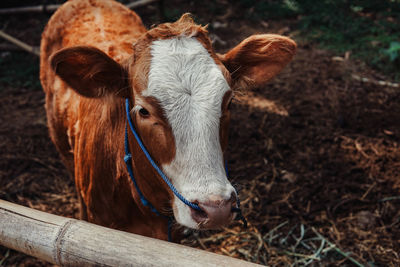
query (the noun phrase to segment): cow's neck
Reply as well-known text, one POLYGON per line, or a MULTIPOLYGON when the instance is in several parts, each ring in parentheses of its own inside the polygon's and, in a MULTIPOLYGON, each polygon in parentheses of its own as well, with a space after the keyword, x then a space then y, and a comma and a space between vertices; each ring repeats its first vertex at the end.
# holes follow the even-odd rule
MULTIPOLYGON (((85 177, 81 182, 97 186, 88 187, 78 182, 77 187, 87 208, 87 220, 102 225, 155 238, 167 240, 167 230, 168 220, 158 216, 142 205, 141 201, 130 180, 124 160, 124 138, 126 117, 124 111, 123 99, 112 97, 108 99, 91 99, 81 98, 79 112, 85 114, 81 114, 75 138, 75 146, 82 145, 81 149, 75 151, 76 176, 85 177), (106 155, 107 160, 102 162, 96 162, 97 152, 106 155), (90 125, 95 121, 99 127, 94 128, 84 126, 90 125), (88 161, 92 166, 87 166, 88 161)), ((168 191, 162 187, 163 181, 158 177, 135 141, 134 136, 129 136, 131 152, 133 156, 132 165, 134 174, 143 193, 150 202, 161 212, 173 212, 167 209, 168 205, 168 191)), ((173 232, 173 240, 177 240, 177 234, 173 232)))

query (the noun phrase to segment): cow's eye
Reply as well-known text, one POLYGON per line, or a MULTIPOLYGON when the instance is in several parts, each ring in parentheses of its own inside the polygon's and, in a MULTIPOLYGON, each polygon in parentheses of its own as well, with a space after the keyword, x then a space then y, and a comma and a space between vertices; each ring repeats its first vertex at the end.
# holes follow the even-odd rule
POLYGON ((150 114, 148 110, 144 108, 140 108, 139 113, 140 115, 144 117, 148 117, 150 114))

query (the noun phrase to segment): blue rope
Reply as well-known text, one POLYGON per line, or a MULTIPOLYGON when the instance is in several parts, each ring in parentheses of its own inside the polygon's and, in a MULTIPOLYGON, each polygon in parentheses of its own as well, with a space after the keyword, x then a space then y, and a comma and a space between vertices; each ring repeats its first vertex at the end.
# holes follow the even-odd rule
POLYGON ((171 242, 172 240, 171 231, 172 227, 172 223, 173 217, 164 215, 159 212, 158 211, 144 196, 139 188, 135 178, 134 177, 131 162, 132 156, 129 150, 129 144, 127 128, 127 124, 126 123, 125 132, 125 138, 124 142, 125 152, 124 160, 126 164, 128 171, 130 177, 133 183, 143 205, 147 207, 154 213, 158 216, 168 219, 168 241, 171 242))
POLYGON ((129 101, 130 100, 126 99, 126 109, 127 119, 131 130, 137 142, 149 161, 154 168, 169 187, 176 196, 185 204, 193 209, 201 211, 201 209, 197 204, 193 203, 190 202, 181 195, 173 185, 166 175, 163 173, 154 161, 145 147, 137 133, 131 119, 129 112, 129 101))
POLYGON ((160 214, 157 210, 144 196, 139 188, 137 183, 134 177, 131 162, 132 156, 130 152, 129 151, 129 143, 127 136, 128 136, 127 131, 127 126, 126 124, 125 131, 125 153, 124 160, 127 166, 128 171, 132 181, 139 195, 141 201, 143 205, 150 208, 152 212, 156 213, 158 217, 160 214))

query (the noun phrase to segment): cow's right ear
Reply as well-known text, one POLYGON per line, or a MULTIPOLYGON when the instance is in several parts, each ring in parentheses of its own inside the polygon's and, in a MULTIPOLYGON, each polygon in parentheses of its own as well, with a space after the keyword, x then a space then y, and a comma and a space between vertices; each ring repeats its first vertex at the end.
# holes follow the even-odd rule
POLYGON ((285 65, 291 61, 296 51, 296 43, 292 40, 283 36, 272 34, 261 34, 248 37, 235 47, 223 55, 219 55, 219 58, 231 74, 233 83, 233 88, 239 88, 246 89, 252 87, 258 87, 263 85, 276 75, 283 69, 285 65))
POLYGON ((65 48, 55 53, 50 60, 52 68, 57 75, 79 94, 88 97, 101 97, 108 94, 113 94, 121 97, 125 97, 129 96, 127 80, 128 81, 126 70, 122 66, 100 50, 96 48, 87 46, 74 46, 76 47, 65 48))

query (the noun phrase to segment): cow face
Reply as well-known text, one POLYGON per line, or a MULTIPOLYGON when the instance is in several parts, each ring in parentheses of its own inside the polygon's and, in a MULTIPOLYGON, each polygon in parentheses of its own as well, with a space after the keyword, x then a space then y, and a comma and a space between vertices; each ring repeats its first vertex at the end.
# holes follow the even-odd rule
MULTIPOLYGON (((57 74, 82 96, 99 97, 106 95, 129 97, 133 107, 130 114, 145 146, 181 194, 190 201, 198 204, 202 211, 196 211, 187 206, 172 194, 159 177, 150 181, 149 175, 138 178, 138 182, 147 198, 157 207, 165 202, 169 204, 178 223, 196 229, 210 229, 222 227, 233 219, 232 208, 236 206, 237 193, 228 180, 225 173, 223 152, 226 147, 230 114, 229 107, 236 87, 246 88, 262 85, 279 72, 291 59, 295 51, 295 43, 287 38, 275 35, 256 35, 248 38, 224 55, 217 55, 213 50, 205 29, 198 25, 194 24, 190 16, 184 15, 178 22, 163 24, 150 30, 134 44, 134 55, 121 66, 102 52, 94 48, 83 47, 67 48, 53 56, 52 65, 57 74)), ((134 165, 139 173, 149 173, 150 166, 138 149, 136 143, 133 139, 130 143, 134 156, 134 165)))
MULTIPOLYGON (((165 145, 154 149, 152 154, 171 156, 160 160, 162 168, 181 194, 191 202, 198 203, 204 212, 194 211, 174 196, 173 203, 173 209, 175 217, 179 223, 192 228, 206 227, 213 228, 230 221, 233 215, 231 212, 232 206, 236 205, 236 192, 227 179, 224 168, 222 140, 227 140, 227 129, 229 122, 229 111, 227 107, 233 96, 229 83, 229 74, 222 64, 217 64, 213 58, 201 42, 195 37, 182 36, 159 40, 155 40, 150 43, 149 55, 142 55, 150 58, 147 79, 146 83, 134 82, 134 110, 138 111, 136 117, 137 129, 147 128, 148 134, 155 126, 155 120, 160 121, 159 125, 165 125, 159 133, 150 136, 145 134, 141 135, 145 139, 154 140, 146 143, 163 144, 156 139, 168 140, 165 145)), ((131 75, 135 78, 141 65, 133 65, 131 75)))

